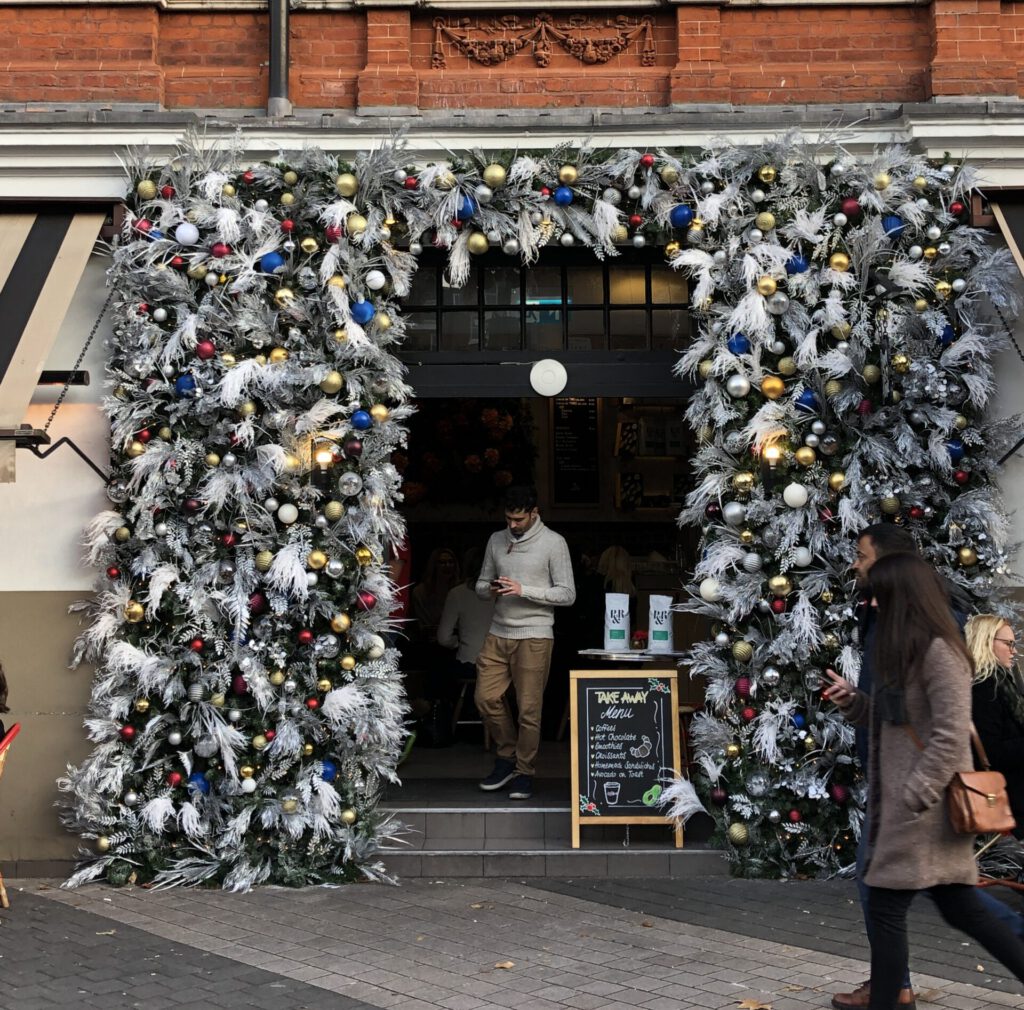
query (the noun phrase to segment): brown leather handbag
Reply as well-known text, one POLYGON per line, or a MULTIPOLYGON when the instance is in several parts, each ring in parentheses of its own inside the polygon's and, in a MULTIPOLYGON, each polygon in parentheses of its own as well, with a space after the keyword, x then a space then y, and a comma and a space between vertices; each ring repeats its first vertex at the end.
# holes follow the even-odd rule
MULTIPOLYGON (((973 723, 970 727, 972 744, 982 769, 957 772, 946 788, 947 811, 954 833, 970 835, 1011 832, 1017 825, 1008 798, 1005 778, 1002 773, 992 770, 983 745, 973 723)), ((917 747, 923 751, 923 745, 912 727, 906 726, 907 730, 917 747)))

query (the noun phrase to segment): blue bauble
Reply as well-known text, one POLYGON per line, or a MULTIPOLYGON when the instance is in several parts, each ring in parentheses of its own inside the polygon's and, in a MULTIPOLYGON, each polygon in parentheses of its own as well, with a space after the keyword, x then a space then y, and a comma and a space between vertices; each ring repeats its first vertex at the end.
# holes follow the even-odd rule
POLYGON ((285 266, 285 259, 278 251, 270 251, 260 258, 260 267, 263 272, 269 274, 275 274, 285 266))
POLYGON ((210 783, 202 772, 194 772, 189 777, 188 781, 190 791, 202 793, 204 795, 208 795, 210 791, 210 783))
POLYGON ((194 397, 196 390, 196 382, 193 376, 189 373, 185 373, 176 377, 175 384, 175 392, 177 397, 183 399, 188 399, 194 397))
POLYGON ((961 461, 965 452, 965 447, 962 441, 956 437, 947 441, 946 445, 951 462, 955 464, 961 461))
POLYGON ((376 311, 372 303, 364 300, 355 302, 350 308, 350 313, 353 320, 360 325, 365 325, 371 321, 375 315, 376 311))
POLYGON ((337 767, 335 763, 329 760, 324 760, 321 762, 322 766, 322 778, 324 781, 331 782, 337 777, 337 767))
POLYGON ((559 186, 554 191, 553 197, 556 204, 560 206, 569 206, 573 201, 573 192, 571 188, 567 186, 559 186))
POLYGON ((956 334, 953 326, 949 323, 946 323, 940 338, 940 342, 942 346, 949 346, 956 338, 956 334))
POLYGON ((692 222, 694 218, 694 213, 693 209, 684 204, 673 206, 670 212, 669 218, 673 227, 679 228, 688 227, 692 222))
POLYGON ((795 713, 791 718, 794 726, 798 729, 804 728, 806 724, 806 720, 804 715, 800 713, 795 713))
POLYGON ((898 215, 887 215, 882 218, 883 229, 886 235, 895 240, 901 236, 905 228, 905 223, 898 215))
POLYGON ((749 340, 743 333, 737 333, 728 339, 727 343, 727 347, 730 352, 735 355, 748 354, 752 348, 749 340))
POLYGON ((157 229, 151 229, 147 234, 148 238, 153 241, 159 240, 164 238, 163 232, 157 229))
POLYGON ((456 216, 458 220, 463 221, 470 219, 476 213, 478 208, 475 200, 471 197, 467 195, 461 195, 459 204, 456 216))
POLYGON ((804 389, 796 399, 796 409, 805 412, 814 412, 819 408, 818 398, 812 389, 804 389))
POLYGON ((788 275, 799 274, 805 272, 809 269, 809 260, 801 253, 796 253, 787 261, 785 269, 788 275))
POLYGON ((366 430, 370 428, 373 422, 370 414, 364 410, 357 410, 352 414, 350 419, 352 427, 358 430, 366 430))

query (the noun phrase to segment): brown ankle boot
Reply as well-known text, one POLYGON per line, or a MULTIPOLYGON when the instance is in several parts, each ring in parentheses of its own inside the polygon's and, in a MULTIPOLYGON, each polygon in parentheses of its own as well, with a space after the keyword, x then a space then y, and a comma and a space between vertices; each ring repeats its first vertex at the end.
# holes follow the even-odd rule
MULTIPOLYGON (((834 1010, 866 1010, 870 1003, 870 981, 866 981, 851 993, 842 993, 834 995, 831 1002, 834 1010)), ((900 991, 897 1001, 898 1008, 909 1008, 909 1010, 916 1010, 916 1000, 913 989, 909 987, 903 987, 900 991)))

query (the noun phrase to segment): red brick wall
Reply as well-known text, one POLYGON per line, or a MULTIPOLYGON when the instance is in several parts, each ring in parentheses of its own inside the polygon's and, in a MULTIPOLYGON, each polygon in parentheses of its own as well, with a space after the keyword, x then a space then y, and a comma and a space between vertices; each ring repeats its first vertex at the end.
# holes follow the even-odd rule
MULTIPOLYGON (((775 104, 920 101, 936 95, 1024 95, 1024 0, 935 0, 929 5, 809 6, 723 8, 713 1, 621 16, 603 9, 589 12, 582 0, 577 12, 555 12, 539 31, 541 15, 529 11, 496 20, 486 13, 458 15, 402 8, 292 13, 290 99, 299 108, 409 109, 684 106, 691 103, 775 104), (533 43, 547 38, 547 50, 538 54, 533 43), (499 58, 492 54, 496 41, 504 46, 499 58), (451 31, 439 33, 436 19, 451 31)), ((149 6, 1 7, 0 22, 10 59, 0 63, 0 101, 58 104, 73 102, 145 102, 172 108, 262 108, 267 99, 267 16, 263 13, 158 10, 149 6)))

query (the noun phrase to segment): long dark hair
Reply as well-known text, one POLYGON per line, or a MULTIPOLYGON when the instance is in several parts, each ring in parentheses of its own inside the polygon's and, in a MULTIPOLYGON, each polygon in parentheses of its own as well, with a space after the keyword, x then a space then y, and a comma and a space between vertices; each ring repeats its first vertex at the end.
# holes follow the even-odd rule
POLYGON ((872 565, 868 574, 868 590, 877 607, 873 654, 874 668, 887 685, 900 688, 917 673, 932 642, 941 638, 973 669, 973 664, 953 614, 946 585, 933 568, 917 555, 906 553, 894 553, 880 558, 872 565))

